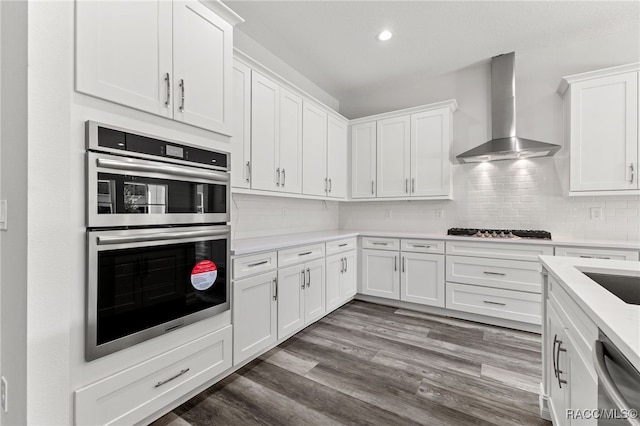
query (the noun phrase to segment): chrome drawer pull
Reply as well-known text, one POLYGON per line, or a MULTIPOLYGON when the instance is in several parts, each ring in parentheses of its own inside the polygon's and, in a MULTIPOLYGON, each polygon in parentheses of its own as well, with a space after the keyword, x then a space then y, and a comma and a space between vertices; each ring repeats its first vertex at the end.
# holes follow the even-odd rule
POLYGON ((349 245, 346 243, 342 244, 340 244, 339 247, 343 247, 349 245))
POLYGON ((268 263, 268 260, 265 260, 263 261, 247 265, 249 266, 247 267, 253 267, 261 265, 268 263))
POLYGON ((277 301, 278 293, 277 278, 273 278, 273 283, 274 291, 273 300, 276 301, 277 301))
POLYGON ((488 271, 484 271, 483 273, 488 275, 505 276, 506 276, 506 273, 501 273, 488 271))
POLYGON ((497 302, 485 300, 483 300, 484 303, 489 304, 502 306, 506 306, 506 303, 497 302))
POLYGON ((156 383, 155 388, 157 388, 181 376, 185 374, 190 371, 190 368, 187 368, 180 371, 180 372, 173 376, 167 379, 156 383))
POLYGON ((312 253, 312 251, 308 251, 310 252, 299 253, 298 256, 303 256, 308 255, 312 253))
POLYGON ((166 73, 165 77, 166 87, 167 90, 166 95, 165 106, 167 106, 168 107, 170 103, 171 93, 170 73, 166 73))
POLYGON ((388 243, 384 242, 372 242, 373 245, 384 245, 384 246, 388 245, 388 243))
POLYGON ((419 245, 413 244, 412 247, 417 248, 430 248, 433 246, 429 245, 419 245))
POLYGON ((594 256, 585 255, 581 255, 578 257, 583 258, 594 258, 594 256))

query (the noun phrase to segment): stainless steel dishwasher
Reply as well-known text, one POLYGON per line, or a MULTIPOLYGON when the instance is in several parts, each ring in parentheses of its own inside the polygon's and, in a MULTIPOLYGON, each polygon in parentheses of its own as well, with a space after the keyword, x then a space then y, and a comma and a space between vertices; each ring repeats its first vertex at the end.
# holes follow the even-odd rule
POLYGON ((593 354, 593 360, 598 380, 598 409, 599 415, 598 426, 625 426, 629 425, 640 426, 640 419, 638 419, 638 410, 640 410, 640 373, 626 358, 602 331, 599 331, 599 339, 595 343, 593 354))

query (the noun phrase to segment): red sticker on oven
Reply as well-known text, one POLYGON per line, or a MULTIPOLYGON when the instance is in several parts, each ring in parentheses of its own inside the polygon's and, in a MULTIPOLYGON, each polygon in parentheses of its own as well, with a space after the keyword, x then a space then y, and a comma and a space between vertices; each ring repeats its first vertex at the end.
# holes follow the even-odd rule
POLYGON ((217 267, 214 262, 207 260, 199 261, 192 270, 191 275, 191 281, 192 285, 195 289, 203 291, 208 289, 214 284, 217 277, 217 267))

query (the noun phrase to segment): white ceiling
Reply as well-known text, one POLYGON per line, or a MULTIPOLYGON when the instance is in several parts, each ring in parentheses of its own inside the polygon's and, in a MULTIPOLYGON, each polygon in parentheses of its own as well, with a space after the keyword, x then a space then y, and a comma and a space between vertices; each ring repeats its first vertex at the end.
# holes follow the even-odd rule
POLYGON ((420 80, 461 69, 502 53, 540 48, 581 38, 593 37, 638 24, 640 14, 638 1, 440 1, 263 1, 225 0, 226 4, 247 21, 237 27, 339 101, 353 97, 361 97, 363 93, 398 80, 420 80), (374 37, 381 29, 390 29, 395 36, 385 44, 374 37))

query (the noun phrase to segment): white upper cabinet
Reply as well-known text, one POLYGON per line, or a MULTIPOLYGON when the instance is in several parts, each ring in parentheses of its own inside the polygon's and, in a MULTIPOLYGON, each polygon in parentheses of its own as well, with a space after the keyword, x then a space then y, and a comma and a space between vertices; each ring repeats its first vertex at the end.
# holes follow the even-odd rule
POLYGON ((173 113, 172 101, 169 91, 173 82, 172 32, 172 3, 161 0, 140 2, 76 1, 76 90, 91 95, 155 114, 172 117, 173 113))
POLYGON ((332 116, 329 116, 327 126, 327 167, 328 187, 327 194, 329 197, 342 198, 346 198, 347 194, 347 170, 348 166, 347 159, 348 154, 347 150, 348 128, 347 123, 332 116))
POLYGON ((327 112, 305 101, 303 107, 303 193, 309 195, 326 196, 328 191, 328 178, 326 174, 327 120, 327 112))
POLYGON ((453 122, 452 115, 458 108, 455 99, 414 108, 377 115, 356 120, 351 127, 351 177, 352 181, 351 198, 402 199, 420 198, 425 199, 451 199, 451 180, 450 149, 453 133, 452 126, 453 122))
POLYGON ((410 192, 409 184, 410 174, 410 119, 409 115, 377 121, 377 197, 404 197, 409 196, 410 192))
POLYGON ((559 91, 565 95, 565 115, 570 153, 570 195, 584 195, 638 193, 638 113, 638 64, 619 67, 565 77, 559 91))
POLYGON ((411 167, 411 183, 410 188, 411 196, 445 196, 450 194, 451 178, 449 155, 449 150, 452 136, 451 125, 451 114, 448 108, 434 110, 411 115, 411 147, 410 151, 411 167))
POLYGON ((231 109, 233 46, 232 34, 233 25, 242 19, 221 3, 212 5, 220 15, 196 0, 170 2, 160 0, 140 2, 76 1, 76 90, 97 97, 227 135, 232 134, 231 109))
POLYGON ((280 88, 276 83, 258 73, 253 70, 252 75, 251 132, 251 185, 252 189, 269 190, 279 190, 279 184, 277 170, 279 166, 279 112, 280 88))
POLYGON ((231 183, 233 187, 249 188, 251 180, 251 110, 251 69, 247 66, 237 61, 234 63, 233 76, 233 135, 231 139, 231 168, 232 172, 231 183))
POLYGON ((301 167, 302 163, 302 111, 303 103, 302 98, 282 88, 280 90, 280 140, 279 147, 280 187, 282 191, 296 193, 302 192, 302 171, 301 167))
POLYGON ((376 121, 353 125, 351 131, 351 150, 352 156, 351 161, 352 181, 351 198, 375 198, 376 160, 376 121))

